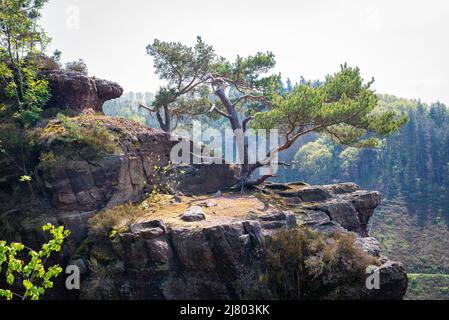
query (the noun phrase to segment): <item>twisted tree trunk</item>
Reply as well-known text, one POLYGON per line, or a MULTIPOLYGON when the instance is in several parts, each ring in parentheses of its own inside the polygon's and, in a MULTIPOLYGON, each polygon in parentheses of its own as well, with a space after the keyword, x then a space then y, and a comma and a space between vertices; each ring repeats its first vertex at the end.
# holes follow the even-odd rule
POLYGON ((255 164, 249 164, 249 148, 247 139, 245 139, 245 134, 247 130, 247 123, 254 118, 249 117, 241 121, 234 105, 225 93, 223 86, 220 86, 215 92, 226 109, 226 113, 219 111, 219 113, 229 119, 232 128, 236 135, 237 146, 239 157, 240 172, 239 173, 239 183, 235 187, 243 190, 245 186, 255 185, 256 181, 251 181, 251 177, 254 171, 264 165, 258 162, 255 164))

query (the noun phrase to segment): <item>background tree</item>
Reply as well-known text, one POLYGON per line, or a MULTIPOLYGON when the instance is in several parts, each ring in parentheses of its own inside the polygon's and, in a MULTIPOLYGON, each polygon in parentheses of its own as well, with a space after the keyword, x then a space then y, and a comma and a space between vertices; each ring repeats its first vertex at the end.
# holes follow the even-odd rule
MULTIPOLYGON (((25 159, 25 152, 26 128, 35 123, 39 118, 43 107, 50 97, 50 91, 48 83, 41 75, 36 58, 38 54, 44 51, 49 41, 45 33, 38 24, 41 9, 48 0, 0 0, 0 119, 14 120, 20 133, 21 160, 11 159, 23 173, 23 180, 29 180, 28 172, 25 159)), ((11 157, 9 153, 2 152, 6 156, 11 157)))
POLYGON ((283 153, 280 157, 282 161, 293 162, 293 166, 286 171, 279 173, 277 180, 282 182, 302 180, 312 184, 323 184, 347 181, 353 181, 365 189, 379 190, 385 199, 403 201, 408 211, 418 216, 419 223, 424 224, 435 215, 444 217, 449 226, 449 110, 443 103, 425 104, 420 101, 403 99, 388 95, 379 95, 378 108, 387 111, 393 111, 406 115, 409 119, 408 123, 403 126, 397 134, 391 135, 383 140, 380 148, 372 149, 351 148, 334 142, 328 137, 318 138, 317 134, 311 134, 299 139, 293 148, 283 153))
POLYGON ((152 104, 154 100, 154 95, 148 92, 144 93, 137 93, 129 92, 125 93, 119 98, 107 101, 103 105, 103 111, 106 115, 111 116, 119 116, 124 117, 148 126, 153 128, 158 126, 159 124, 149 111, 143 108, 139 107, 139 104, 143 104, 147 106, 152 104))
POLYGON ((207 105, 204 100, 207 95, 206 81, 209 79, 208 75, 211 65, 215 58, 215 54, 213 48, 205 44, 200 37, 197 37, 197 44, 193 47, 189 47, 177 42, 161 42, 156 39, 153 43, 147 47, 147 53, 154 58, 154 67, 159 78, 167 81, 167 85, 162 87, 156 94, 151 108, 141 103, 140 107, 149 111, 155 113, 160 126, 163 131, 170 132, 173 128, 172 120, 178 121, 183 117, 203 113, 205 112, 200 110, 207 105))

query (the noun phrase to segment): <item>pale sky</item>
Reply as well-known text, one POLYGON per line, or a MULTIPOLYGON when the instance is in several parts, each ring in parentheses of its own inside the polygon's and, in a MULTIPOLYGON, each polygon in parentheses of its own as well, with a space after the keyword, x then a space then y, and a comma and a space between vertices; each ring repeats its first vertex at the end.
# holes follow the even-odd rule
POLYGON ((242 56, 270 49, 276 56, 277 63, 275 71, 282 73, 284 80, 288 77, 295 81, 302 75, 307 79, 323 79, 326 74, 337 71, 341 63, 347 62, 352 66, 359 66, 365 79, 376 78, 374 88, 381 93, 388 93, 407 98, 419 98, 426 102, 439 100, 449 105, 449 1, 427 0, 345 0, 220 0, 50 0, 43 12, 42 24, 53 40, 49 52, 57 48, 63 52, 63 63, 81 58, 87 62, 90 74, 120 83, 126 91, 156 91, 161 84, 154 73, 152 60, 144 48, 156 38, 166 41, 177 41, 193 45, 198 34, 208 43, 214 46, 218 54, 232 59, 238 54, 242 56))

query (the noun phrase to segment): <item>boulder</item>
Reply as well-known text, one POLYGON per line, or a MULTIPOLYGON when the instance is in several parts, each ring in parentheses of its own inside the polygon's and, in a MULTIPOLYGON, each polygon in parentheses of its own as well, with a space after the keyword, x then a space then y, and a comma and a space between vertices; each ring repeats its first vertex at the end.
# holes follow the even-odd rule
POLYGON ((398 300, 402 298, 406 293, 408 285, 408 279, 405 275, 404 277, 405 271, 404 267, 401 263, 385 259, 382 264, 377 271, 380 276, 379 290, 371 290, 365 294, 372 299, 383 300, 398 300))
POLYGON ((262 228, 265 229, 270 230, 277 229, 285 227, 293 228, 297 225, 297 221, 295 216, 293 213, 289 212, 275 212, 277 213, 273 213, 266 215, 262 216, 259 218, 262 222, 262 228))
POLYGON ((323 201, 328 199, 332 197, 331 196, 325 189, 317 187, 306 187, 302 189, 300 189, 297 193, 297 195, 302 201, 307 202, 312 202, 323 201))
POLYGON ((207 219, 206 218, 205 214, 202 208, 198 206, 191 206, 186 212, 181 215, 181 219, 187 222, 192 222, 199 221, 207 219))
POLYGON ((150 220, 152 221, 147 221, 143 222, 135 223, 130 226, 130 231, 133 233, 138 233, 144 230, 149 229, 156 228, 160 229, 164 232, 166 231, 166 227, 164 222, 161 220, 150 220))
MULTIPOLYGON (((329 217, 331 221, 335 221, 347 230, 355 232, 364 237, 368 236, 367 228, 370 217, 373 215, 374 211, 381 201, 380 193, 375 191, 373 192, 360 190, 360 187, 352 183, 341 184, 322 186, 315 186, 305 189, 309 199, 315 199, 313 204, 306 204, 305 209, 310 209, 313 211, 320 211, 325 213, 329 217)), ((303 188, 300 192, 304 192, 303 188)))
POLYGON ((135 234, 139 234, 145 239, 151 239, 156 238, 160 236, 166 232, 166 227, 163 221, 159 220, 154 220, 152 221, 143 222, 139 223, 135 223, 130 226, 130 232, 134 233, 135 234))
POLYGON ((320 210, 326 213, 332 221, 339 223, 342 227, 350 231, 361 233, 362 231, 362 227, 358 217, 358 213, 354 207, 349 202, 343 201, 333 200, 319 204, 314 207, 315 209, 320 210))
POLYGON ((277 212, 279 213, 274 213, 262 216, 259 218, 263 221, 285 221, 286 219, 286 214, 283 212, 277 212))
POLYGON ((270 230, 284 228, 288 225, 287 224, 285 220, 283 221, 272 221, 262 224, 262 228, 265 229, 270 230))
POLYGON ((212 201, 208 201, 199 203, 198 202, 198 206, 209 208, 218 206, 217 205, 217 203, 212 201))
POLYGON ((228 188, 234 186, 237 182, 235 169, 233 166, 222 164, 212 164, 208 165, 202 164, 193 164, 191 165, 182 167, 182 177, 178 186, 178 189, 186 193, 193 194, 199 194, 214 193, 218 190, 228 188), (221 188, 217 188, 217 186, 221 186, 221 188))
POLYGON ((360 229, 363 235, 367 235, 367 228, 369 220, 373 214, 375 209, 381 202, 381 196, 379 192, 357 191, 347 196, 358 213, 358 216, 360 225, 360 229))
POLYGON ((51 88, 52 96, 50 100, 47 104, 47 108, 66 109, 72 110, 74 114, 79 114, 86 110, 91 109, 97 112, 102 112, 102 107, 105 101, 118 98, 123 94, 123 89, 118 83, 87 76, 79 72, 60 69, 46 71, 46 74, 51 88))
POLYGON ((354 183, 348 182, 346 183, 341 183, 330 185, 326 185, 322 186, 323 189, 335 195, 351 193, 360 190, 360 186, 354 183))
POLYGON ((380 256, 381 251, 381 247, 379 241, 376 239, 372 237, 357 237, 355 241, 356 244, 360 247, 366 252, 374 256, 380 256))

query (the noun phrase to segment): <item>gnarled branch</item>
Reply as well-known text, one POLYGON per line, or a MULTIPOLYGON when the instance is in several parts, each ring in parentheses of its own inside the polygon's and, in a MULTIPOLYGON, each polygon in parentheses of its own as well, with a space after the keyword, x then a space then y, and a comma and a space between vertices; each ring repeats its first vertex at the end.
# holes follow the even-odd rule
POLYGON ((245 94, 236 99, 233 103, 235 105, 243 101, 247 102, 248 100, 257 101, 264 104, 271 105, 271 102, 265 97, 261 95, 245 94))
POLYGON ((254 119, 254 118, 255 117, 251 116, 243 120, 242 124, 242 128, 243 132, 246 132, 247 128, 247 126, 248 122, 254 119))
POLYGON ((231 115, 230 115, 216 107, 215 103, 210 110, 209 111, 209 112, 213 112, 214 111, 219 114, 229 119, 231 118, 231 115))
POLYGON ((151 108, 143 104, 139 104, 139 109, 142 108, 147 110, 152 113, 157 112, 157 109, 155 108, 151 108))

